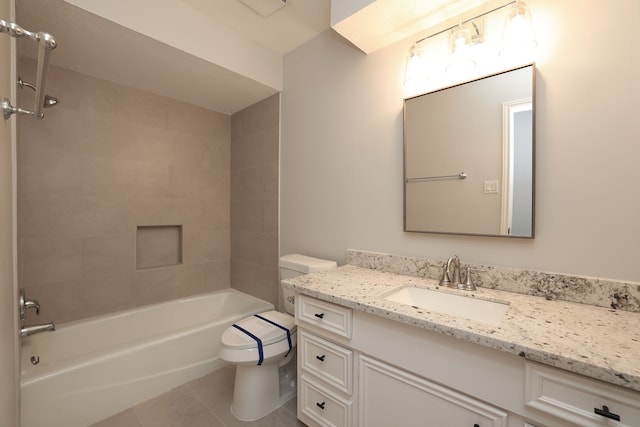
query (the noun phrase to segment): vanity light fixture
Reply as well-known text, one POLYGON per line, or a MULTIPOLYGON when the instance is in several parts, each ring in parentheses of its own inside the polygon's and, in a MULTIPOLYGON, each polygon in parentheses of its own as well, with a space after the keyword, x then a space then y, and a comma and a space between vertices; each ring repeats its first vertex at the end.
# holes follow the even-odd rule
POLYGON ((513 4, 506 17, 504 27, 502 48, 500 52, 500 56, 521 56, 528 55, 534 50, 537 45, 531 17, 530 9, 524 1, 520 0, 516 0, 513 4))
POLYGON ((448 73, 459 73, 473 69, 477 64, 472 54, 474 49, 472 47, 484 41, 485 20, 480 18, 507 7, 510 7, 506 19, 500 52, 501 56, 514 58, 525 57, 530 58, 533 50, 537 44, 534 34, 530 10, 526 3, 522 0, 515 0, 446 29, 416 41, 411 45, 406 63, 404 82, 405 87, 415 87, 420 84, 428 81, 427 70, 428 66, 423 49, 419 46, 422 42, 450 31, 449 40, 451 55, 449 63, 445 68, 448 73))

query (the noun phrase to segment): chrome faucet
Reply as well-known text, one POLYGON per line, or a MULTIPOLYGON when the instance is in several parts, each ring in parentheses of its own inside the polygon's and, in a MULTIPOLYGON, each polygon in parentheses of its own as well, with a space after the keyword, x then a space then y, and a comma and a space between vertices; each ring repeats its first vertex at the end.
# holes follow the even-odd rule
POLYGON ((466 277, 464 281, 461 278, 461 266, 459 257, 455 255, 449 258, 443 266, 443 272, 439 284, 442 286, 464 290, 475 291, 476 287, 472 280, 471 273, 472 270, 470 266, 466 266, 466 277))
POLYGON ((55 331, 56 328, 54 322, 51 322, 47 324, 43 324, 28 326, 23 326, 20 331, 22 337, 26 337, 37 333, 49 331, 55 331))

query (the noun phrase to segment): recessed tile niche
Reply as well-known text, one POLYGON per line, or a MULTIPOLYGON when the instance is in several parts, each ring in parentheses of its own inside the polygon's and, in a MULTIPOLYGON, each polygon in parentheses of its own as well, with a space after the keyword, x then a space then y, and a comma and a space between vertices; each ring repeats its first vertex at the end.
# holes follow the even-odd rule
POLYGON ((136 237, 136 267, 138 270, 165 266, 178 265, 182 263, 182 225, 163 225, 161 226, 138 226, 136 237))

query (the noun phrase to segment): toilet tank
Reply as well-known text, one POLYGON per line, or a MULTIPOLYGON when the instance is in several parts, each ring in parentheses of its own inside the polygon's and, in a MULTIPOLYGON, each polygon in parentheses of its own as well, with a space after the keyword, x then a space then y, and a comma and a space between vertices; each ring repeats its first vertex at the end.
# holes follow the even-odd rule
MULTIPOLYGON (((280 277, 280 281, 306 274, 332 269, 337 267, 337 263, 334 261, 325 260, 298 254, 291 254, 280 257, 279 261, 280 277)), ((294 315, 294 292, 282 287, 284 302, 284 308, 287 313, 294 315)))

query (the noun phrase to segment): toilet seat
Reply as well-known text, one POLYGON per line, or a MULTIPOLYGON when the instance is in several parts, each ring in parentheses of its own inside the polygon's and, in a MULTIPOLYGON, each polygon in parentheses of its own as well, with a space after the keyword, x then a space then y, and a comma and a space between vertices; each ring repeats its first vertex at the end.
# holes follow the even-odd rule
POLYGON ((235 363, 248 363, 261 364, 274 358, 284 356, 295 346, 295 337, 296 327, 293 316, 276 311, 269 311, 245 318, 226 329, 221 338, 221 350, 220 355, 223 360, 235 363), (261 348, 260 350, 257 339, 261 341, 261 348))

